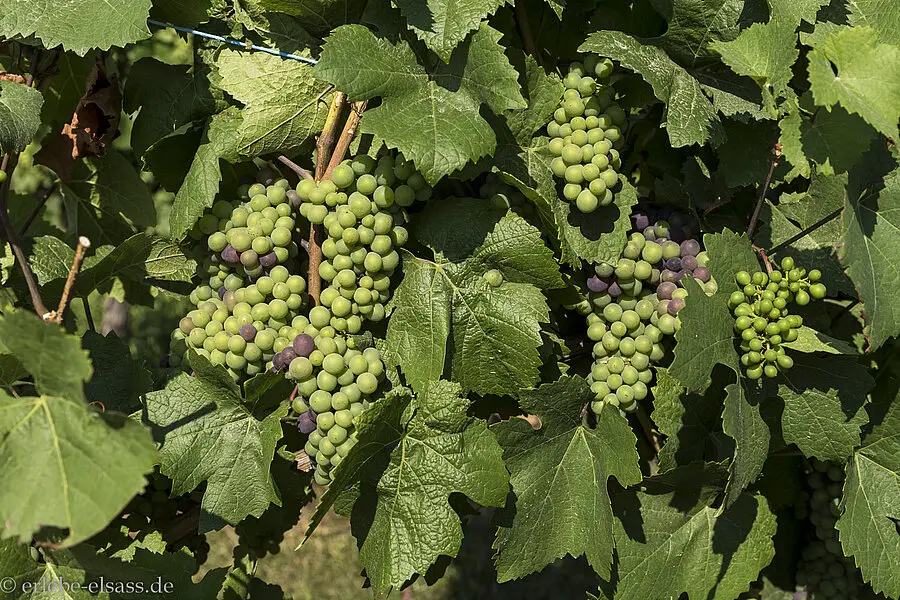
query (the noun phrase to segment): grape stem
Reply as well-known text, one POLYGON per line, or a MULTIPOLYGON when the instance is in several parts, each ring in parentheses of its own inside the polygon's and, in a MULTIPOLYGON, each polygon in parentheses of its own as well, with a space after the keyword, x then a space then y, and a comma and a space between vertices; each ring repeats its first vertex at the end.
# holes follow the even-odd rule
POLYGON ((49 313, 42 318, 46 321, 61 323, 70 298, 75 283, 83 263, 85 251, 90 247, 91 243, 89 239, 84 236, 79 236, 74 257, 63 290, 57 310, 49 313))
POLYGON ((653 429, 653 425, 649 417, 646 413, 643 407, 639 404, 636 412, 635 413, 645 437, 653 448, 658 457, 662 447, 659 437, 653 429))
POLYGON ((81 298, 84 309, 88 327, 91 332, 96 332, 96 329, 89 302, 87 296, 82 296, 81 298))
POLYGON ((280 154, 276 159, 296 174, 303 179, 314 181, 315 179, 313 175, 308 171, 285 156, 280 154))
POLYGON ((760 256, 765 266, 768 275, 772 274, 773 268, 771 262, 765 250, 755 245, 750 245, 760 256))
MULTIPOLYGON (((323 179, 334 142, 339 120, 346 98, 344 92, 336 92, 332 100, 323 130, 317 141, 317 157, 315 178, 317 182, 323 179)), ((323 235, 322 225, 311 224, 308 245, 309 266, 308 271, 308 293, 314 306, 318 306, 321 289, 321 279, 319 275, 319 268, 322 260, 321 239, 323 235)))
POLYGON ((59 180, 54 180, 51 186, 43 194, 36 205, 29 214, 21 228, 20 227, 19 236, 24 236, 32 223, 40 213, 48 200, 57 191, 59 180))
POLYGON ((541 61, 540 54, 534 41, 529 22, 527 17, 525 4, 524 0, 515 0, 514 7, 516 24, 525 50, 529 54, 541 65, 541 61))
POLYGON ((773 177, 774 171, 782 156, 782 147, 780 143, 776 143, 773 148, 768 171, 764 183, 761 187, 760 194, 753 213, 747 231, 747 236, 752 239, 752 236, 757 224, 758 218, 773 177))
POLYGON ((790 245, 831 221, 841 215, 844 209, 843 206, 805 229, 799 232, 790 238, 782 242, 769 250, 769 254, 774 254, 779 250, 790 245))

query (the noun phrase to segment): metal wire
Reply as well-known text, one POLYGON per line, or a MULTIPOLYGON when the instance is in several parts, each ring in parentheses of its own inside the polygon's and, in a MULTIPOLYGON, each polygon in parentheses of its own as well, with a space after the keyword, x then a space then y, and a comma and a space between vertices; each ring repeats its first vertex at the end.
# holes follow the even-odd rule
POLYGON ((181 32, 187 33, 239 47, 249 51, 257 51, 284 58, 298 61, 313 65, 318 64, 315 59, 287 53, 281 51, 252 44, 248 42, 244 42, 197 30, 154 20, 149 18, 147 23, 164 28, 171 28, 181 32))

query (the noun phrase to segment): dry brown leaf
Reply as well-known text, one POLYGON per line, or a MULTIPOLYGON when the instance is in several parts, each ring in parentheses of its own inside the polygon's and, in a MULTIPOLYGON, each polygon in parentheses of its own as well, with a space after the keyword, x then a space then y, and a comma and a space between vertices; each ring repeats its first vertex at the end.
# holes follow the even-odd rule
POLYGON ((25 78, 21 75, 0 71, 0 80, 5 81, 9 81, 21 84, 25 84, 25 78))

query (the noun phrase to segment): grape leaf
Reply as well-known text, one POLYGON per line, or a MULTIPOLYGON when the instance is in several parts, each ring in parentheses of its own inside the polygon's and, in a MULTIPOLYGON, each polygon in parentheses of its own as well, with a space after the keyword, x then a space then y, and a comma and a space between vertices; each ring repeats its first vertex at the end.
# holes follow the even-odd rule
POLYGON ((134 121, 131 137, 131 144, 136 156, 141 157, 152 144, 186 124, 209 116, 215 111, 215 101, 210 93, 207 79, 191 72, 187 65, 169 65, 148 56, 136 62, 131 68, 124 90, 124 110, 129 113, 140 112, 134 121))
POLYGON ((715 57, 715 53, 711 47, 715 41, 732 41, 738 36, 742 28, 755 20, 761 20, 766 15, 759 3, 747 3, 743 0, 649 0, 654 7, 669 24, 663 36, 653 39, 653 43, 663 49, 678 62, 690 68, 706 62, 715 57))
POLYGON ((737 382, 727 386, 725 404, 723 415, 723 431, 735 441, 734 457, 730 469, 731 473, 726 490, 724 505, 727 507, 738 501, 744 491, 762 472, 769 450, 771 434, 763 415, 760 395, 751 393, 748 387, 748 381, 739 374, 737 382))
POLYGON ((628 491, 615 495, 613 500, 619 520, 614 524, 619 578, 615 596, 617 600, 664 600, 678 597, 684 592, 691 598, 707 598, 711 600, 731 600, 740 596, 758 576, 760 570, 774 558, 775 550, 772 538, 776 529, 776 520, 764 497, 743 494, 728 509, 720 510, 711 506, 720 490, 716 485, 721 466, 707 466, 713 473, 700 472, 705 466, 695 464, 647 481, 647 492, 628 491))
POLYGON ((659 455, 659 470, 664 472, 689 463, 703 460, 711 435, 720 429, 723 402, 722 391, 711 385, 704 394, 684 393, 684 389, 664 368, 658 368, 656 382, 653 388, 653 411, 651 415, 652 420, 667 438, 659 455))
POLYGON ((76 163, 69 185, 61 185, 62 196, 69 230, 87 236, 94 245, 107 244, 115 245, 139 230, 156 224, 156 211, 150 191, 130 162, 120 152, 110 151, 103 157, 92 157, 81 160, 76 163))
POLYGON ((538 382, 540 361, 538 349, 542 344, 540 323, 548 319, 548 306, 539 286, 553 289, 561 284, 552 252, 541 240, 538 230, 513 213, 504 215, 483 201, 464 199, 431 204, 421 216, 414 230, 421 241, 435 250, 434 261, 417 258, 407 253, 404 257, 404 278, 392 303, 394 312, 388 326, 386 345, 412 387, 418 391, 429 381, 440 378, 449 357, 451 379, 478 393, 506 393, 511 387, 526 388, 538 382), (494 289, 481 276, 489 268, 496 268, 504 275, 504 282, 494 289))
POLYGON ((207 485, 201 505, 204 513, 235 525, 250 514, 258 518, 271 503, 280 504, 280 499, 269 472, 277 443, 282 437, 281 419, 287 412, 287 406, 270 406, 244 402, 224 368, 213 368, 203 359, 194 355, 190 363, 198 373, 197 377, 182 374, 171 380, 164 390, 150 393, 145 396, 147 420, 162 443, 160 454, 160 471, 173 480, 173 496, 188 493, 205 481, 207 485))
POLYGON ((874 590, 890 597, 900 596, 900 579, 896 576, 900 569, 900 536, 895 525, 900 518, 900 394, 897 380, 889 378, 876 392, 875 401, 883 413, 876 418, 872 410, 874 426, 864 439, 861 447, 854 452, 846 469, 847 478, 844 485, 843 504, 844 510, 836 525, 844 552, 853 557, 865 580, 871 584, 874 590))
MULTIPOLYGON (((100 531, 145 485, 145 475, 151 471, 157 456, 153 441, 139 423, 112 415, 101 415, 79 400, 52 396, 13 398, 0 390, 0 437, 4 439, 0 454, 0 518, 7 525, 2 534, 27 540, 42 527, 51 526, 69 529, 66 536, 60 546, 74 545, 100 531)), ((4 330, 11 317, 3 319, 4 330)))
POLYGON ((847 6, 849 10, 848 20, 854 27, 870 27, 876 30, 880 39, 884 42, 896 46, 900 46, 900 11, 897 4, 883 0, 851 0, 847 6))
POLYGON ((312 67, 308 64, 262 53, 248 54, 225 49, 219 56, 216 62, 223 89, 244 105, 242 113, 243 121, 239 124, 237 146, 243 155, 251 156, 295 150, 310 144, 324 123, 329 101, 329 87, 315 78, 312 67))
POLYGON ((449 0, 392 0, 393 4, 402 12, 407 21, 409 27, 414 33, 421 40, 445 62, 449 62, 452 51, 466 38, 470 31, 477 29, 483 19, 493 14, 500 5, 504 4, 504 0, 465 0, 461 1, 449 0))
POLYGON ((607 489, 608 477, 614 477, 624 487, 641 481, 635 437, 624 418, 614 409, 606 407, 601 411, 596 428, 585 428, 581 417, 582 409, 595 398, 584 379, 564 376, 559 380, 519 394, 523 410, 541 417, 541 428, 535 431, 525 419, 511 418, 492 427, 503 450, 515 497, 515 507, 507 510, 495 542, 498 582, 503 582, 539 571, 552 562, 568 554, 576 557, 586 554, 588 562, 601 577, 609 578, 613 547, 613 514, 607 489))
POLYGON ((89 0, 71 0, 63 3, 46 0, 3 0, 0 4, 0 35, 7 37, 34 35, 41 39, 44 47, 49 48, 62 45, 63 49, 83 55, 92 48, 107 50, 113 46, 122 47, 150 36, 146 21, 151 5, 151 0, 124 0, 115 4, 99 3, 89 0))
POLYGON ((631 225, 630 219, 632 208, 638 201, 636 190, 624 175, 620 175, 621 188, 615 195, 614 202, 606 207, 599 207, 595 212, 588 214, 582 213, 560 196, 554 196, 553 206, 559 234, 567 255, 573 253, 579 258, 567 257, 567 262, 574 265, 580 264, 580 258, 593 263, 605 262, 615 264, 625 246, 631 225))
POLYGON ((494 151, 496 146, 496 136, 479 111, 484 103, 496 112, 525 106, 518 87, 517 75, 499 44, 500 33, 483 23, 479 30, 455 51, 449 65, 438 68, 431 79, 425 68, 418 64, 413 50, 404 42, 391 43, 359 25, 342 26, 333 32, 326 42, 315 73, 318 77, 335 85, 356 100, 382 97, 382 104, 366 113, 361 125, 363 131, 384 139, 389 146, 397 148, 414 163, 430 183, 494 151), (353 66, 357 56, 371 57, 364 72, 353 66), (440 86, 439 82, 450 85, 453 90, 440 86))
POLYGON ((354 419, 354 427, 357 434, 357 442, 341 463, 333 472, 334 480, 319 502, 301 544, 306 542, 321 522, 329 510, 347 489, 360 481, 370 469, 379 467, 378 460, 391 451, 403 436, 408 418, 404 419, 404 415, 412 399, 410 391, 405 388, 395 388, 371 405, 370 408, 354 419))
POLYGON ((347 23, 357 22, 362 15, 366 2, 359 0, 256 0, 260 7, 269 11, 283 12, 296 18, 303 27, 315 36, 323 37, 337 27, 347 23))
POLYGON ((795 356, 794 367, 783 373, 784 382, 779 384, 779 396, 783 399, 785 407, 782 417, 783 436, 786 442, 796 444, 806 457, 843 462, 860 443, 860 428, 868 422, 864 407, 868 393, 875 383, 855 356, 821 356, 801 354, 795 356))
POLYGON ((792 76, 792 67, 800 54, 796 46, 795 24, 773 20, 766 24, 757 23, 742 31, 739 36, 732 41, 713 41, 711 47, 721 55, 723 62, 740 75, 748 76, 758 83, 763 93, 764 104, 770 109, 774 109, 776 100, 788 93, 790 80, 792 76))
POLYGON ((783 342, 781 346, 800 352, 810 353, 821 352, 832 354, 852 354, 856 353, 856 349, 850 344, 844 341, 832 337, 806 326, 802 326, 799 330, 799 338, 793 342, 783 342))
POLYGON ((91 363, 87 352, 83 351, 78 338, 67 334, 57 325, 43 322, 34 315, 23 311, 14 311, 0 318, 0 341, 32 376, 39 393, 45 396, 60 396, 83 402, 85 398, 83 391, 83 385, 92 375, 91 363))
POLYGON ((423 388, 407 410, 410 416, 396 447, 390 454, 390 462, 376 486, 364 486, 354 509, 353 532, 360 544, 360 556, 375 593, 384 593, 393 586, 398 586, 416 573, 424 573, 440 555, 455 556, 462 542, 462 529, 457 515, 449 503, 449 495, 460 492, 482 506, 504 506, 509 488, 509 477, 501 456, 502 450, 484 421, 470 417, 465 413, 470 403, 463 395, 459 385, 445 381, 433 381, 423 388))
POLYGON ((847 273, 856 286, 865 307, 865 334, 871 349, 875 349, 882 345, 888 338, 900 335, 900 308, 893 299, 893 295, 900 286, 900 238, 897 234, 900 224, 900 168, 890 173, 884 180, 884 188, 876 193, 867 192, 860 197, 847 193, 842 221, 843 231, 838 249, 838 256, 847 273))
POLYGON ((662 49, 644 44, 623 32, 613 31, 601 31, 590 35, 585 43, 578 50, 582 52, 595 52, 619 61, 621 65, 638 73, 653 89, 655 96, 666 104, 667 108, 662 125, 666 128, 673 147, 680 147, 696 144, 704 144, 712 138, 721 138, 721 125, 712 104, 705 96, 699 83, 686 71, 670 59, 662 49))
POLYGON ((841 29, 829 35, 809 53, 809 81, 816 104, 829 107, 839 104, 849 112, 859 115, 883 134, 894 139, 898 137, 897 123, 900 118, 900 48, 878 42, 878 34, 874 29, 861 27, 841 29))
POLYGON ((724 124, 724 130, 727 136, 727 140, 715 149, 720 159, 716 175, 727 187, 757 186, 766 178, 773 155, 773 148, 779 137, 778 130, 773 122, 747 122, 729 121, 724 124))
POLYGON ((140 396, 151 388, 150 374, 142 364, 132 358, 129 346, 112 331, 105 336, 89 331, 82 337, 82 345, 89 352, 91 361, 94 367, 94 376, 85 384, 85 396, 89 403, 99 402, 105 411, 111 411, 130 415, 141 408, 140 396))
POLYGON ((784 21, 792 23, 796 26, 801 20, 811 23, 815 23, 817 13, 821 7, 829 3, 829 0, 768 0, 771 13, 771 21, 784 21))
POLYGON ((39 91, 29 86, 10 81, 0 81, 0 150, 4 153, 14 153, 21 152, 34 138, 41 123, 41 110, 43 103, 43 97, 39 91))
POLYGON ((232 107, 212 117, 183 182, 176 195, 169 218, 170 237, 181 240, 206 210, 212 206, 219 191, 219 186, 222 176, 220 160, 238 162, 239 131, 243 123, 240 111, 232 107))

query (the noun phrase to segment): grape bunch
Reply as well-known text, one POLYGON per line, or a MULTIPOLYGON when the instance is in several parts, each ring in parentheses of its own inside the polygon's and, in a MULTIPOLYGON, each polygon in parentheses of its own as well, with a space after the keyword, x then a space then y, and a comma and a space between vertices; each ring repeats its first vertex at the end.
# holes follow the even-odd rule
POLYGON ((298 414, 298 430, 309 436, 304 449, 316 465, 313 479, 322 486, 331 483, 331 470, 340 463, 357 441, 352 420, 369 408, 369 399, 384 378, 384 364, 376 348, 357 349, 353 338, 340 336, 328 323, 318 328, 309 321, 307 326, 273 360, 275 370, 286 371, 288 378, 296 382, 298 394, 292 404, 293 411, 298 414))
POLYGON ((868 597, 864 592, 865 586, 853 561, 844 556, 835 526, 840 513, 840 505, 845 475, 843 469, 836 463, 811 459, 806 465, 805 473, 808 490, 800 494, 795 505, 795 517, 809 522, 808 540, 801 553, 801 558, 796 575, 797 584, 811 593, 814 600, 835 598, 848 599, 868 597))
POLYGON ((305 319, 301 314, 306 301, 306 281, 302 276, 290 274, 284 265, 277 265, 249 286, 229 289, 230 285, 238 285, 238 279, 231 281, 227 279, 219 294, 213 294, 209 286, 202 285, 191 295, 197 298, 197 308, 181 319, 171 338, 169 364, 173 367, 184 366, 184 354, 191 348, 215 365, 224 365, 236 381, 243 377, 256 375, 269 367, 274 355, 290 344, 299 331, 298 327, 305 319))
MULTIPOLYGON (((203 216, 198 223, 201 232, 205 233, 211 229, 207 239, 208 248, 213 254, 210 260, 210 267, 224 265, 245 279, 253 281, 299 254, 299 247, 295 240, 296 220, 294 210, 299 204, 299 199, 287 180, 280 179, 268 187, 259 182, 240 190, 240 195, 247 200, 234 207, 226 214, 229 203, 221 201, 214 204, 212 212, 203 216)), ((224 285, 224 279, 219 272, 211 277, 216 278, 224 285)))
POLYGON ((556 177, 565 181, 561 195, 568 201, 573 202, 581 213, 592 213, 600 206, 612 204, 615 189, 619 182, 617 171, 621 166, 619 151, 624 140, 623 131, 627 118, 625 111, 615 103, 613 89, 608 85, 613 69, 611 60, 590 55, 583 62, 572 63, 563 81, 566 90, 547 128, 550 137, 549 148, 554 157, 550 166, 556 177))
POLYGON ((358 333, 364 320, 379 322, 385 318, 385 306, 391 294, 391 277, 400 265, 400 256, 397 249, 406 243, 409 235, 403 225, 408 219, 405 209, 417 201, 427 201, 433 191, 413 164, 399 156, 386 155, 377 160, 367 155, 360 155, 337 166, 329 179, 318 182, 303 180, 297 187, 300 213, 312 223, 323 225, 327 235, 321 246, 324 259, 319 268, 320 277, 329 284, 319 295, 324 311, 330 311, 328 324, 339 332, 358 333))
MULTIPOLYGON (((210 548, 205 535, 196 532, 181 539, 165 539, 166 532, 175 521, 199 506, 204 491, 200 488, 191 493, 176 497, 171 497, 172 480, 160 473, 158 469, 150 475, 148 484, 141 494, 134 497, 119 516, 119 524, 130 532, 139 534, 155 531, 163 532, 168 551, 174 551, 184 547, 190 549, 197 563, 197 567, 206 562, 210 548)), ((113 526, 112 531, 120 530, 113 526)))
POLYGON ((616 264, 600 263, 594 267, 594 273, 587 281, 590 312, 587 316, 588 338, 595 343, 592 354, 595 360, 589 379, 596 398, 591 408, 598 413, 603 403, 610 403, 627 412, 637 410, 637 401, 645 399, 653 376, 651 365, 659 363, 665 356, 664 337, 673 335, 680 327, 679 312, 684 306, 688 291, 679 285, 687 276, 696 279, 707 293, 714 293, 716 284, 706 267, 707 256, 697 240, 689 237, 692 233, 686 218, 677 213, 655 211, 635 213, 632 217, 633 230, 616 264), (655 218, 665 215, 669 220, 655 218))
POLYGON ((826 287, 820 282, 821 274, 818 270, 807 271, 796 265, 791 257, 785 257, 781 263, 781 270, 774 269, 771 273, 739 271, 735 276, 735 280, 740 288, 729 296, 728 304, 735 318, 735 330, 741 337, 741 362, 746 369, 746 376, 751 379, 758 379, 763 376, 774 378, 781 372, 793 367, 793 360, 786 352, 783 343, 797 341, 803 321, 801 315, 789 314, 788 305, 794 302, 801 306, 807 305, 811 299, 823 299, 826 294, 826 287))

